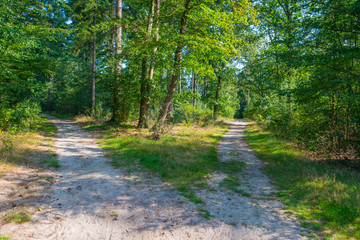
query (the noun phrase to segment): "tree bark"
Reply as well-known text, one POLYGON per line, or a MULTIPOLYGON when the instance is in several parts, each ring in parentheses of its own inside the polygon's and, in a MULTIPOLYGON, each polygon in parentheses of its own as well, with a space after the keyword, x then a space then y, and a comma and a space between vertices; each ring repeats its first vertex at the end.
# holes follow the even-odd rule
POLYGON ((54 79, 52 75, 51 74, 49 81, 48 91, 47 100, 47 110, 50 111, 52 110, 51 105, 50 107, 51 101, 51 89, 53 86, 53 81, 54 79))
POLYGON ((218 85, 216 91, 215 99, 215 103, 213 111, 213 120, 216 121, 218 117, 218 108, 219 104, 218 103, 220 92, 221 87, 222 83, 222 77, 220 74, 218 77, 218 85))
MULTIPOLYGON (((216 91, 215 98, 215 102, 213 114, 213 120, 216 121, 218 117, 219 104, 218 103, 220 95, 221 88, 222 86, 222 82, 223 78, 222 77, 222 73, 220 72, 218 76, 218 85, 216 91)), ((222 70, 226 69, 225 68, 225 63, 222 63, 222 70)))
POLYGON ((93 25, 94 27, 92 52, 92 113, 94 113, 95 109, 95 104, 96 104, 95 100, 96 88, 95 90, 96 78, 95 74, 96 72, 96 30, 95 32, 96 24, 96 18, 94 15, 93 25))
POLYGON ((182 79, 180 74, 178 86, 178 91, 180 95, 182 92, 182 79))
POLYGON ((171 77, 171 81, 169 85, 168 92, 161 109, 159 115, 158 119, 152 129, 154 132, 153 138, 158 139, 162 130, 167 114, 168 109, 170 105, 176 88, 177 82, 180 77, 181 73, 181 60, 182 52, 184 45, 181 39, 186 32, 188 14, 191 9, 190 4, 192 0, 185 0, 185 8, 183 14, 182 12, 180 27, 180 39, 177 47, 175 51, 174 63, 173 67, 174 71, 171 77))
MULTIPOLYGON (((149 99, 150 89, 151 84, 150 83, 150 77, 152 81, 154 69, 153 64, 151 64, 149 74, 149 76, 147 76, 148 58, 149 57, 145 56, 142 61, 141 85, 140 90, 140 113, 139 117, 138 128, 148 128, 148 122, 146 117, 149 107, 150 103, 149 99)), ((155 1, 156 0, 150 0, 150 8, 148 18, 147 33, 145 37, 145 41, 149 41, 152 31, 153 24, 153 20, 155 9, 155 4, 158 5, 155 1)), ((155 49, 152 51, 156 51, 155 49)))
POLYGON ((198 90, 197 88, 197 84, 198 78, 197 80, 197 75, 194 71, 193 75, 192 88, 194 97, 193 95, 193 106, 196 107, 196 94, 198 90))
MULTIPOLYGON (((121 92, 120 85, 120 81, 119 81, 121 73, 121 63, 120 56, 121 52, 122 32, 122 23, 121 23, 116 27, 115 34, 115 51, 116 57, 118 61, 115 68, 116 74, 116 76, 114 80, 113 91, 113 112, 111 121, 116 121, 114 122, 120 121, 120 90, 121 92)), ((122 20, 122 0, 117 0, 116 5, 116 15, 118 20, 122 20)))

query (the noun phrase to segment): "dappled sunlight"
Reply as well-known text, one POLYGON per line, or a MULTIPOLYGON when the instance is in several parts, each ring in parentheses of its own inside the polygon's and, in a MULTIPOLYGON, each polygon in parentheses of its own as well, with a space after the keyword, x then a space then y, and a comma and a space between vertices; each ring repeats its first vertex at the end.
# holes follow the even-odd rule
MULTIPOLYGON (((212 133, 197 134, 193 136, 164 136, 163 142, 142 138, 117 136, 114 140, 110 138, 102 141, 109 154, 117 159, 122 166, 121 170, 110 167, 111 159, 104 157, 104 153, 88 135, 73 124, 66 125, 67 121, 54 120, 60 130, 57 135, 56 145, 60 170, 56 174, 48 196, 38 201, 37 205, 42 211, 34 211, 33 221, 16 227, 11 226, 6 228, 5 234, 17 232, 25 236, 31 235, 34 237, 52 239, 65 239, 73 237, 86 238, 90 232, 93 238, 101 238, 105 231, 113 236, 128 238, 136 238, 136 236, 147 236, 151 239, 176 239, 181 236, 196 238, 204 236, 211 236, 216 239, 226 236, 231 239, 241 236, 250 237, 255 234, 265 236, 269 239, 285 239, 284 236, 292 236, 291 222, 284 224, 282 232, 270 232, 265 229, 277 229, 279 220, 268 208, 280 212, 281 205, 253 197, 246 197, 218 188, 212 192, 204 188, 187 188, 209 178, 217 170, 234 173, 246 166, 250 168, 257 167, 259 163, 253 161, 255 156, 231 131, 216 147, 222 149, 219 154, 229 154, 229 161, 218 162, 214 145, 218 142, 218 138, 209 137, 212 133), (207 205, 196 205, 188 200, 198 201, 195 196, 205 200, 207 205), (208 211, 212 220, 204 220, 201 213, 206 215, 208 211), (174 188, 184 187, 182 197, 174 188), (154 171, 139 171, 142 166, 154 171), (158 177, 160 173, 168 182, 158 177), (246 160, 246 164, 241 162, 246 160)), ((266 185, 259 184, 253 194, 259 191, 270 192, 274 190, 266 185)), ((211 129, 209 131, 221 135, 224 129, 211 129)), ((217 179, 219 185, 226 179, 217 179)), ((235 132, 244 131, 235 128, 235 132)), ((192 130, 188 128, 185 132, 192 130)))

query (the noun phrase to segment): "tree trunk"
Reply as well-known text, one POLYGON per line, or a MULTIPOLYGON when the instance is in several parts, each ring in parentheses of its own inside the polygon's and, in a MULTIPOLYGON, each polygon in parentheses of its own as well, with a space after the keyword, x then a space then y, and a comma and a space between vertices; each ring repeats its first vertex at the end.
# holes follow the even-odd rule
POLYGON ((183 13, 181 18, 180 29, 180 39, 177 47, 175 51, 174 64, 173 70, 174 69, 169 86, 168 92, 161 109, 159 115, 157 122, 155 124, 152 129, 154 132, 154 136, 153 134, 154 139, 158 139, 162 130, 167 114, 168 109, 173 97, 176 88, 177 82, 181 74, 181 56, 184 45, 181 41, 181 39, 185 33, 186 31, 188 14, 191 9, 190 6, 191 0, 186 0, 185 3, 185 9, 183 13))
POLYGON ((47 110, 50 111, 52 110, 51 105, 50 107, 51 101, 51 89, 53 86, 53 77, 51 74, 49 81, 50 79, 49 84, 47 98, 47 110))
MULTIPOLYGON (((213 120, 216 121, 218 117, 219 104, 218 103, 221 89, 222 85, 222 73, 220 72, 218 76, 218 85, 216 90, 215 101, 214 109, 213 114, 213 120)), ((222 63, 222 69, 226 68, 225 67, 225 63, 222 63)))
POLYGON ((96 24, 96 17, 94 16, 93 24, 94 26, 93 40, 92 53, 92 114, 94 113, 95 109, 95 84, 96 78, 95 74, 96 70, 96 30, 95 32, 96 24))
POLYGON ((218 117, 218 103, 220 92, 221 87, 222 83, 222 77, 220 74, 218 77, 218 85, 216 91, 215 99, 215 103, 213 111, 213 117, 214 121, 216 121, 218 117))
MULTIPOLYGON (((120 121, 120 90, 120 81, 119 81, 121 73, 121 63, 120 56, 121 52, 122 30, 122 23, 121 23, 116 27, 115 36, 116 34, 115 41, 115 50, 116 58, 118 59, 118 63, 116 65, 116 76, 114 80, 113 93, 113 112, 111 121, 120 121)), ((122 20, 122 0, 117 0, 116 5, 116 15, 118 20, 122 20)))
POLYGON ((197 89, 197 84, 198 78, 197 80, 197 75, 194 71, 193 75, 192 88, 194 97, 193 95, 193 106, 196 107, 196 94, 198 90, 197 89))
POLYGON ((204 78, 203 91, 205 109, 207 106, 207 98, 206 100, 207 92, 207 78, 206 77, 204 78))
POLYGON ((180 95, 182 92, 182 81, 181 83, 182 79, 180 74, 178 86, 178 91, 180 95))
MULTIPOLYGON (((149 107, 150 103, 149 99, 150 89, 150 78, 152 79, 153 75, 154 67, 150 65, 149 78, 148 78, 147 74, 147 70, 148 58, 149 57, 145 56, 142 61, 141 85, 140 90, 140 113, 139 117, 138 128, 148 128, 148 122, 146 117, 149 107)), ((148 18, 147 33, 145 37, 145 42, 147 42, 150 38, 152 30, 153 24, 153 20, 155 8, 155 0, 151 0, 150 8, 148 18)))

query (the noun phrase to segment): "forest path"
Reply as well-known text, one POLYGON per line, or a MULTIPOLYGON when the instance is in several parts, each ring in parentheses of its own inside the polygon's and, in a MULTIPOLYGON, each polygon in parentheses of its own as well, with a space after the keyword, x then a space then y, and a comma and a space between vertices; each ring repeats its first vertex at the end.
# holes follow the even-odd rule
POLYGON ((67 120, 61 120, 48 116, 58 129, 55 145, 61 167, 55 177, 56 182, 51 188, 51 197, 42 199, 39 206, 43 210, 33 215, 33 221, 22 224, 8 224, 0 229, 1 234, 12 236, 16 239, 64 239, 68 240, 103 239, 110 240, 119 239, 205 239, 305 239, 300 234, 301 229, 295 225, 291 219, 286 219, 282 211, 282 206, 279 202, 265 199, 267 195, 274 190, 267 178, 260 171, 262 164, 251 151, 243 139, 244 123, 232 123, 232 127, 219 144, 218 149, 221 161, 230 161, 240 151, 239 160, 246 161, 247 166, 242 177, 247 178, 248 183, 244 191, 249 191, 253 196, 244 197, 229 190, 225 190, 217 185, 224 173, 217 173, 208 179, 210 185, 216 186, 216 190, 200 189, 196 192, 206 204, 201 207, 207 210, 212 216, 208 221, 199 215, 199 206, 189 202, 176 191, 159 178, 149 173, 134 173, 130 175, 123 170, 111 167, 109 163, 111 160, 105 157, 102 149, 96 144, 96 140, 80 128, 77 124, 67 120))

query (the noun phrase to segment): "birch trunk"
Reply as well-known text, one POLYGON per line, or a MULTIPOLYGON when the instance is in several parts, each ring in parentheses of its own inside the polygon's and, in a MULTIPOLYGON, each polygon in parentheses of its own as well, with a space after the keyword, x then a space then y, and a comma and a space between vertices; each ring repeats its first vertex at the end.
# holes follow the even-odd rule
MULTIPOLYGON (((142 61, 142 71, 141 78, 140 97, 141 95, 140 102, 140 113, 139 117, 138 128, 147 128, 148 124, 146 116, 148 111, 150 102, 149 103, 150 83, 150 76, 152 80, 154 70, 152 66, 150 66, 149 77, 147 76, 148 58, 149 57, 145 56, 142 61)), ((148 18, 147 33, 145 37, 145 41, 148 42, 151 36, 153 24, 153 20, 155 8, 155 0, 151 0, 149 13, 148 18)))
MULTIPOLYGON (((120 89, 120 81, 119 81, 121 73, 121 63, 120 56, 121 52, 122 32, 122 23, 121 23, 116 27, 115 34, 115 49, 116 59, 118 59, 118 63, 117 61, 115 72, 116 70, 116 76, 114 81, 113 92, 113 113, 111 121, 120 121, 120 89)), ((118 20, 122 20, 122 0, 117 0, 116 5, 116 15, 118 20)))

